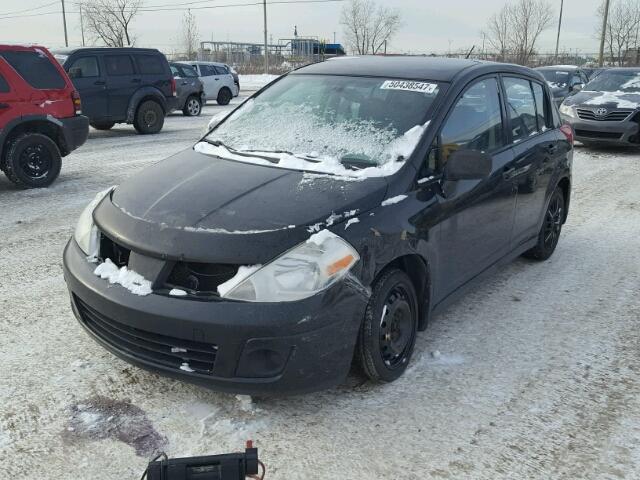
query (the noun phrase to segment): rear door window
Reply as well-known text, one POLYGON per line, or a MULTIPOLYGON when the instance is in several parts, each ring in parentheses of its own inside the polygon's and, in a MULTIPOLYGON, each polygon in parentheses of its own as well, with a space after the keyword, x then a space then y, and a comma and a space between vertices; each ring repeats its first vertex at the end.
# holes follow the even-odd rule
POLYGON ((65 88, 66 84, 64 79, 58 70, 51 62, 47 55, 39 51, 0 51, 0 55, 15 69, 28 84, 37 89, 60 89, 65 88))
POLYGON ((546 101, 543 86, 535 82, 532 82, 535 104, 538 130, 543 132, 550 123, 546 120, 549 118, 549 114, 546 101))
POLYGON ((135 57, 139 73, 142 74, 163 74, 165 71, 161 60, 158 55, 148 55, 137 54, 135 57))
POLYGON ((229 74, 228 70, 224 67, 219 66, 215 66, 214 68, 217 74, 220 75, 225 75, 229 74))
POLYGON ((134 69, 132 60, 129 55, 106 55, 105 58, 106 69, 108 75, 113 76, 130 75, 134 74, 134 69))
POLYGON ((504 83, 506 94, 506 105, 510 121, 510 125, 513 143, 522 141, 539 132, 536 114, 536 106, 533 94, 529 80, 512 77, 504 77, 504 83))
POLYGON ((71 78, 82 78, 99 77, 100 73, 98 64, 97 57, 93 56, 79 58, 73 62, 69 69, 69 74, 71 78))
POLYGON ((453 108, 442 129, 439 140, 440 154, 440 164, 446 163, 450 154, 457 150, 476 150, 484 152, 494 151, 504 146, 502 117, 497 82, 493 77, 478 82, 470 87, 457 102, 453 108))
POLYGON ((180 71, 182 72, 182 76, 188 78, 193 78, 198 77, 198 73, 197 72, 193 67, 185 65, 181 65, 183 66, 180 66, 180 71))

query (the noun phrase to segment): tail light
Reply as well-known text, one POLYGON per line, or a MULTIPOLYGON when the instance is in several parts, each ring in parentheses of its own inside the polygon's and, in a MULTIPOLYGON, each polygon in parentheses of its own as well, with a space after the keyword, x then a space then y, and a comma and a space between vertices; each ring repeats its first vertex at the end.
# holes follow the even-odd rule
POLYGON ((574 141, 574 135, 572 127, 568 124, 564 124, 560 127, 560 131, 564 134, 567 139, 567 140, 573 147, 574 141))
POLYGON ((74 90, 71 95, 74 107, 75 113, 79 115, 82 114, 82 105, 80 95, 78 91, 74 90))
POLYGON ((177 91, 176 82, 174 77, 171 77, 170 84, 171 82, 171 93, 173 97, 177 96, 177 91))

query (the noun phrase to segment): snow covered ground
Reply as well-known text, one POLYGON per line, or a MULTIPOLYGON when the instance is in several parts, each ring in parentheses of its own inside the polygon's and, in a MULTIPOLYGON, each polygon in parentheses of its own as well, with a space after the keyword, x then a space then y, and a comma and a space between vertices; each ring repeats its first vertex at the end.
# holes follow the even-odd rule
POLYGON ((252 91, 258 90, 270 82, 278 77, 278 75, 258 74, 251 75, 239 75, 239 79, 241 90, 252 91))
POLYGON ((640 475, 640 256, 640 153, 620 150, 610 152, 576 149, 572 208, 556 254, 546 264, 517 260, 436 319, 419 337, 412 365, 404 377, 392 385, 374 386, 354 376, 337 389, 294 398, 256 399, 216 393, 148 373, 119 360, 92 341, 79 326, 71 312, 61 267, 62 250, 83 207, 100 191, 119 183, 143 168, 194 143, 210 117, 223 108, 209 104, 200 118, 169 117, 160 135, 140 136, 129 126, 119 126, 108 132, 92 131, 88 143, 65 160, 60 178, 50 189, 19 191, 0 176, 0 479, 137 479, 154 449, 162 448, 171 456, 239 451, 248 437, 254 439, 267 466, 267 480, 373 478, 440 479, 587 479, 636 478, 640 475))

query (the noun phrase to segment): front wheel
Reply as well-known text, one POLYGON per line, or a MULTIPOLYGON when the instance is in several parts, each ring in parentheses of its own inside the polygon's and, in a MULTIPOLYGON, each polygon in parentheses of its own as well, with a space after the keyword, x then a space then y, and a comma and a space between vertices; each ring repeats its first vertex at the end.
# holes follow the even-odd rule
POLYGON ((145 134, 153 134, 157 133, 162 129, 164 122, 164 112, 161 106, 155 101, 151 100, 147 100, 139 106, 134 119, 134 127, 138 133, 145 134))
POLYGON ((356 357, 365 374, 372 380, 380 382, 392 382, 401 376, 407 367, 414 348, 418 327, 418 303, 414 287, 408 276, 400 269, 393 269, 386 272, 375 282, 359 335, 356 357))
POLYGON ((563 193, 557 186, 552 194, 546 210, 545 215, 536 246, 524 253, 525 257, 540 261, 547 260, 553 253, 556 249, 564 220, 565 210, 565 202, 563 193))
POLYGON ((228 88, 224 87, 219 91, 217 98, 217 103, 220 105, 228 105, 233 97, 232 93, 228 88))
POLYGON ((7 177, 15 184, 22 188, 40 188, 50 186, 59 175, 61 168, 61 155, 58 147, 52 139, 45 135, 38 133, 24 133, 17 136, 10 142, 6 156, 3 162, 3 168, 7 177))

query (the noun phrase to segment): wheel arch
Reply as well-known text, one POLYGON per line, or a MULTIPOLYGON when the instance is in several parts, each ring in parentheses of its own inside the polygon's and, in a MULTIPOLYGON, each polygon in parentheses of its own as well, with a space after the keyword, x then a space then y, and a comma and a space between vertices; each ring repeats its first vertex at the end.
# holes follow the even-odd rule
POLYGON ((565 203, 563 223, 565 223, 567 219, 570 202, 571 194, 571 185, 570 181, 568 177, 562 177, 558 183, 558 187, 562 190, 565 203))
POLYGON ((54 118, 43 116, 26 116, 15 119, 7 124, 0 134, 0 159, 4 159, 8 146, 12 139, 21 134, 29 132, 34 133, 39 133, 47 136, 57 145, 61 155, 66 156, 69 152, 64 135, 61 123, 54 118))
POLYGON ((126 118, 126 123, 133 123, 138 109, 143 102, 150 100, 157 102, 161 107, 165 116, 168 110, 166 98, 164 96, 161 91, 154 87, 147 86, 139 89, 133 94, 129 101, 126 118))

